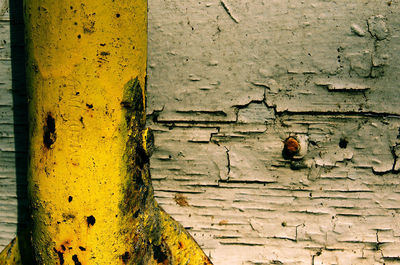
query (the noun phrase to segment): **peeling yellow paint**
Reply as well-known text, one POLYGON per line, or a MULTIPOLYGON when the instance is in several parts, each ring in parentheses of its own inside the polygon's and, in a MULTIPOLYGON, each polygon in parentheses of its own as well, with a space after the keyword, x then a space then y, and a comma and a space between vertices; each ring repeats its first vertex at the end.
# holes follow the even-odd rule
POLYGON ((5 265, 17 265, 22 264, 21 261, 21 256, 19 246, 18 248, 19 238, 17 237, 11 241, 3 250, 0 254, 0 264, 5 265))
MULTIPOLYGON (((154 199, 149 170, 149 160, 152 134, 145 126, 147 31, 147 1, 126 2, 82 1, 77 0, 56 2, 48 0, 25 0, 25 16, 28 58, 27 77, 29 100, 30 144, 28 187, 33 217, 32 242, 37 262, 43 264, 211 264, 208 258, 186 231, 160 208, 154 199)), ((17 256, 18 246, 14 244, 8 248, 17 256)))
POLYGON ((196 264, 203 265, 212 264, 204 253, 193 239, 183 227, 170 217, 167 213, 162 210, 161 215, 163 227, 163 238, 171 251, 172 255, 174 259, 174 264, 196 264))
POLYGON ((124 151, 127 131, 123 130, 124 117, 121 105, 125 84, 130 80, 137 77, 143 88, 146 74, 147 33, 146 0, 134 3, 122 3, 90 1, 33 1, 26 1, 26 10, 28 65, 28 88, 30 100, 30 146, 29 189, 34 217, 33 243, 39 263, 48 264, 60 264, 61 255, 65 264, 74 264, 73 258, 75 254, 80 263, 117 264, 121 250, 127 242, 125 236, 120 234, 121 216, 118 205, 123 199, 122 188, 125 177, 122 155, 124 151), (45 144, 44 128, 48 127, 47 117, 54 119, 55 139, 48 149, 45 144), (88 224, 88 219, 91 215, 96 220, 93 225, 88 224), (86 29, 88 24, 94 25, 90 32, 86 29), (74 200, 68 201, 70 195, 74 200))
POLYGON ((18 236, 11 241, 2 251, 0 254, 0 265, 23 265, 27 264, 34 265, 33 258, 32 247, 30 243, 30 231, 27 229, 18 232, 18 236))

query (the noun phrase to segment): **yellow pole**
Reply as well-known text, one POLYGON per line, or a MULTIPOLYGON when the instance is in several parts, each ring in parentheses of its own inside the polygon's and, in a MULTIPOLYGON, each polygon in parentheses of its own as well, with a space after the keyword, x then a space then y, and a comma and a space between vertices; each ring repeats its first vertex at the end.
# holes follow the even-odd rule
POLYGON ((147 1, 54 0, 25 0, 25 12, 27 63, 27 79, 29 99, 30 145, 28 182, 33 219, 32 243, 36 259, 39 264, 211 264, 207 257, 186 231, 163 211, 154 200, 149 170, 152 134, 145 126, 147 33, 147 1))

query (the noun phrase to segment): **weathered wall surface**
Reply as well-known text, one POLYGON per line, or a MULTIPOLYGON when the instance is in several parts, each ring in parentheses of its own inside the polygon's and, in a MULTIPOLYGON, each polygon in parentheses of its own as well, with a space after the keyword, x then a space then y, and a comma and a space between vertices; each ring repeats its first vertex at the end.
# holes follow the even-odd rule
POLYGON ((18 16, 15 7, 19 5, 16 0, 11 2, 11 6, 14 11, 10 12, 8 1, 4 0, 0 0, 0 250, 16 235, 17 223, 24 225, 24 220, 26 216, 26 207, 27 203, 26 194, 26 137, 27 133, 26 112, 26 103, 24 64, 24 55, 23 50, 24 46, 22 17, 18 16))
MULTIPOLYGON (((267 0, 178 1, 149 0, 149 48, 148 125, 156 131, 156 150, 151 160, 153 182, 160 205, 187 228, 216 264, 400 264, 400 256, 400 1, 267 0), (301 153, 293 160, 282 158, 283 141, 289 136, 297 136, 301 144, 301 153)), ((6 12, 0 20, 0 77, 1 122, 0 153, 0 245, 6 244, 13 235, 17 218, 13 139, 9 23, 6 12)))

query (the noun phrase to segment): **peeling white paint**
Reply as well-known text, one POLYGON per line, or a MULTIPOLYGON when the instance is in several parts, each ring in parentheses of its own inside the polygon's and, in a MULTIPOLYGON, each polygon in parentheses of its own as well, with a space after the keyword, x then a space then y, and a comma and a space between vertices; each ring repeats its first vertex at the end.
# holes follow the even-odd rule
MULTIPOLYGON (((169 1, 149 0, 149 13, 148 124, 155 132, 156 149, 151 161, 153 183, 158 201, 163 208, 186 227, 216 264, 396 264, 400 262, 400 106, 400 67, 400 4, 399 0, 383 1, 256 0, 169 1), (282 158, 283 141, 290 136, 297 136, 301 146, 300 153, 291 160, 282 158), (189 206, 181 207, 174 200, 176 193, 183 193, 188 199, 189 206)), ((1 104, 0 153, 0 245, 4 246, 14 234, 17 218, 14 158, 10 47, 8 12, 0 20, 0 100, 1 104)))

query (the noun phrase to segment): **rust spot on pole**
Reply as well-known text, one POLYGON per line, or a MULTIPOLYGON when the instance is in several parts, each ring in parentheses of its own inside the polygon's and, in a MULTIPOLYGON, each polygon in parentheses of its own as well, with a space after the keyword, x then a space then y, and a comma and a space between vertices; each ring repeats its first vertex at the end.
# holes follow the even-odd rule
POLYGON ((77 255, 76 254, 72 256, 72 260, 73 260, 75 265, 82 265, 82 264, 79 260, 77 255))
POLYGON ((59 259, 60 265, 63 265, 64 263, 64 259, 63 254, 64 256, 63 252, 59 251, 55 248, 54 247, 54 251, 57 253, 59 259))
POLYGON ((43 142, 46 148, 49 149, 50 149, 53 144, 54 144, 56 140, 56 136, 55 129, 56 131, 55 124, 55 120, 52 116, 51 113, 48 113, 46 118, 45 121, 43 138, 43 142))
POLYGON ((128 264, 127 263, 130 259, 131 257, 129 252, 126 252, 122 255, 121 256, 122 261, 124 264, 128 264))
POLYGON ((88 216, 86 222, 87 220, 88 227, 93 226, 95 224, 96 220, 94 216, 88 216))

